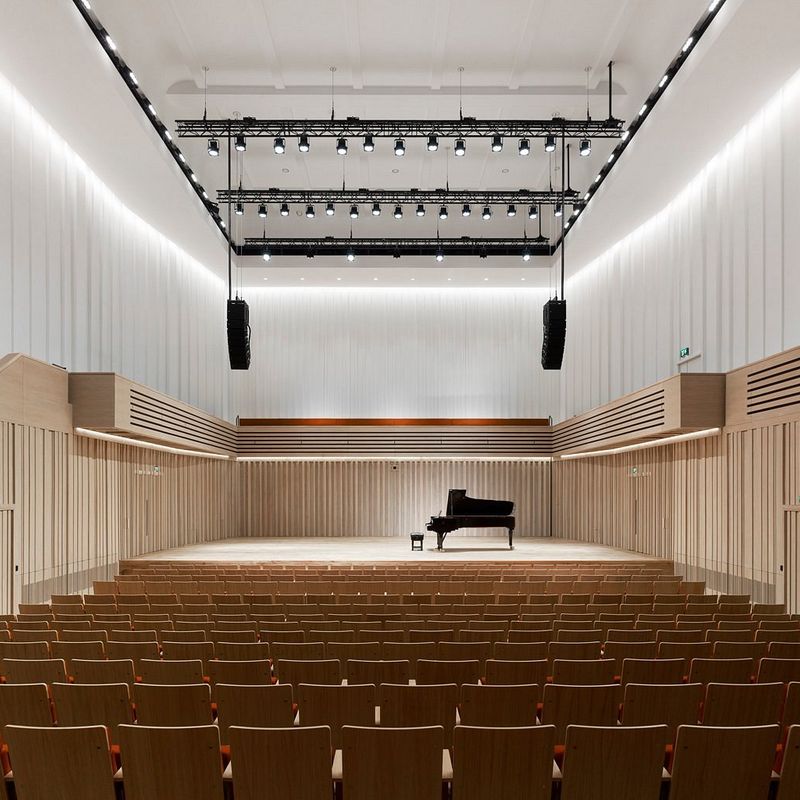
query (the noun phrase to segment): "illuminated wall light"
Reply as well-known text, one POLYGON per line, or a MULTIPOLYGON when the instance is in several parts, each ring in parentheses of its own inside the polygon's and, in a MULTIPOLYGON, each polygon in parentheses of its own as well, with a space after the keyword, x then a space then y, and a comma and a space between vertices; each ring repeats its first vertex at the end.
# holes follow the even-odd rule
POLYGON ((588 200, 590 196, 590 192, 587 191, 584 195, 583 197, 584 201, 586 201, 588 200))
POLYGON ((165 138, 169 141, 172 141, 173 138, 170 132, 170 131, 165 129, 163 133, 165 138))
POLYGON ((150 102, 147 107, 150 114, 155 117, 156 116, 156 112, 154 107, 150 102))
POLYGON ((669 75, 665 74, 661 79, 659 82, 658 86, 659 88, 663 88, 665 86, 669 79, 669 75))
POLYGON ((209 198, 206 191, 204 190, 203 189, 202 195, 205 200, 208 200, 209 198))
POLYGON ((640 117, 644 115, 647 110, 648 107, 647 103, 643 104, 638 113, 640 117))
POLYGON ((136 76, 133 71, 129 71, 129 80, 136 86, 138 86, 138 80, 136 76))
POLYGON ((194 183, 198 183, 198 179, 195 174, 196 173, 191 173, 191 179, 194 183))
POLYGON ((181 152, 180 154, 179 152, 178 157, 182 164, 183 162, 185 165, 186 161, 185 157, 181 152))
POLYGON ((681 434, 620 447, 594 451, 581 452, 561 455, 560 458, 565 460, 610 455, 634 451, 686 441, 714 436, 721 433, 721 428, 710 428, 686 434, 681 434))
POLYGON ((621 138, 622 141, 626 141, 628 138, 630 134, 630 130, 626 130, 622 133, 621 138))
POLYGON ((111 37, 110 35, 106 34, 105 36, 105 40, 108 47, 111 51, 116 51, 117 48, 115 43, 111 37))
POLYGON ((694 38, 693 36, 689 36, 682 48, 682 53, 686 53, 692 46, 694 42, 694 38))
POLYGON ((712 0, 711 4, 709 6, 708 11, 709 13, 713 13, 721 2, 721 0, 712 0))
POLYGON ((602 176, 601 174, 598 174, 594 180, 595 183, 597 183, 601 180, 602 176))
POLYGON ((204 451, 196 451, 136 440, 131 438, 106 433, 78 427, 75 427, 75 433, 82 436, 131 446, 146 449, 182 455, 225 460, 229 460, 230 456, 204 451))
POLYGON ((81 0, 82 4, 87 11, 91 10, 91 6, 89 0, 81 0))
POLYGON ((609 156, 607 160, 608 165, 609 164, 613 162, 615 158, 615 154, 612 152, 609 156))

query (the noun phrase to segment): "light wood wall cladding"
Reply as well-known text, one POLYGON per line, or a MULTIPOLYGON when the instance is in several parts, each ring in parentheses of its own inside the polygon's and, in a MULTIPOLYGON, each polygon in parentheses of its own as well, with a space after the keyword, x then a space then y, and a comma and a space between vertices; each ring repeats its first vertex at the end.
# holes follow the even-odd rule
POLYGON ((179 455, 82 437, 60 429, 71 407, 66 403, 68 375, 62 370, 25 357, 0 361, 0 396, 10 420, 0 420, 0 613, 10 613, 18 602, 38 602, 55 593, 82 592, 95 580, 107 579, 115 573, 120 558, 178 545, 236 536, 239 528, 235 462, 179 455), (25 376, 34 374, 36 391, 25 390, 25 376), (40 425, 24 424, 21 420, 39 420, 40 425))
MULTIPOLYGON (((550 462, 531 461, 333 461, 276 461, 239 463, 242 504, 242 536, 397 536, 423 530, 430 516, 444 512, 449 488, 465 488, 472 497, 515 500, 516 536, 540 536, 549 534, 550 462)), ((498 530, 466 529, 459 534, 476 535, 499 534, 498 530)))
POLYGON ((112 373, 71 373, 69 377, 69 400, 72 405, 75 426, 108 432, 228 455, 235 454, 237 445, 236 426, 161 393, 112 373))
POLYGON ((553 453, 560 454, 598 449, 659 437, 722 426, 725 421, 725 375, 696 374, 677 375, 588 412, 553 426, 553 453))
POLYGON ((759 362, 735 370, 727 375, 727 388, 726 417, 728 426, 758 424, 795 418, 800 414, 800 346, 759 362))
POLYGON ((320 425, 316 426, 240 426, 238 432, 238 455, 377 456, 498 456, 549 456, 551 449, 551 429, 546 426, 361 426, 320 425))

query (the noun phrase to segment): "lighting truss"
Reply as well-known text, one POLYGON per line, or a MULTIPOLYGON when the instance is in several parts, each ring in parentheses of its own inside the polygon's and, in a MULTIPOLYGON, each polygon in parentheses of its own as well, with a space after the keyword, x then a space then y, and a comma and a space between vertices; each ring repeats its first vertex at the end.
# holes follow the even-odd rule
POLYGON ((543 138, 549 135, 563 135, 567 138, 621 138, 623 121, 610 117, 605 120, 570 120, 558 117, 542 120, 482 120, 472 117, 450 120, 362 120, 358 118, 305 120, 290 119, 282 120, 270 120, 245 117, 241 119, 185 119, 176 121, 178 136, 182 138, 207 138, 243 135, 247 137, 297 137, 301 136, 331 138, 363 137, 369 135, 375 138, 426 138, 433 135, 445 138, 489 138, 495 136, 543 138))
POLYGON ((338 238, 332 237, 310 238, 246 238, 245 243, 236 247, 238 256, 260 256, 267 252, 271 256, 306 256, 345 255, 351 253, 357 256, 434 256, 438 253, 450 256, 507 256, 520 257, 526 252, 533 256, 551 256, 555 250, 545 237, 525 238, 507 238, 465 237, 455 238, 371 238, 338 238))
MULTIPOLYGON (((367 189, 363 188, 351 190, 341 189, 251 189, 233 188, 217 190, 217 198, 219 203, 274 204, 354 204, 378 202, 391 205, 432 204, 456 205, 471 204, 476 206, 495 205, 556 204, 562 201, 561 191, 503 190, 494 191, 484 190, 432 189, 428 190, 414 189, 401 190, 367 189)), ((579 194, 573 189, 566 189, 564 195, 568 201, 579 194)))

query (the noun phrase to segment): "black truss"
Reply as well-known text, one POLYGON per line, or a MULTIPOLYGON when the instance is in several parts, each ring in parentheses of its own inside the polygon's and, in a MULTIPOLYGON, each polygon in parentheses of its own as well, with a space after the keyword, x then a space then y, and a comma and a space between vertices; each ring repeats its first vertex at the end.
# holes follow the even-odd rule
MULTIPOLYGON (((270 188, 266 189, 222 189, 217 192, 218 203, 237 202, 248 204, 321 204, 330 203, 339 204, 384 203, 388 205, 431 204, 456 205, 469 204, 477 206, 514 204, 520 206, 518 212, 522 215, 526 204, 556 204, 562 201, 561 191, 500 190, 496 191, 482 190, 434 189, 429 190, 413 189, 390 190, 378 189, 324 189, 316 190, 270 188)), ((579 193, 571 189, 564 192, 568 203, 579 193)))
POLYGON ((334 120, 268 120, 246 117, 242 119, 223 119, 219 120, 191 119, 177 120, 177 135, 182 138, 223 137, 241 135, 248 137, 296 137, 302 134, 312 137, 361 137, 368 135, 378 138, 420 138, 434 135, 446 138, 486 138, 496 135, 513 137, 541 138, 551 135, 569 138, 620 138, 622 131, 623 121, 613 118, 602 120, 570 120, 559 118, 544 120, 480 120, 469 117, 453 120, 362 120, 356 117, 334 120))
POLYGON ((359 256, 434 256, 439 253, 452 256, 510 256, 521 257, 526 251, 532 256, 551 256, 555 250, 545 237, 525 238, 475 238, 471 237, 449 238, 277 238, 247 237, 244 244, 236 246, 236 253, 241 256, 262 256, 266 251, 271 256, 305 256, 309 257, 331 255, 345 256, 349 253, 359 256))

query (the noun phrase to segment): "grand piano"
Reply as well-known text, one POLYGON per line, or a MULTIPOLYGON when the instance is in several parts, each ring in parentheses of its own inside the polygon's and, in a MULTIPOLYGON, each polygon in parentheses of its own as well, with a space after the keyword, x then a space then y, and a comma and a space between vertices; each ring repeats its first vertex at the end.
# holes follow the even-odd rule
POLYGON ((465 489, 449 489, 446 515, 432 516, 427 531, 437 532, 437 549, 442 550, 445 537, 450 532, 460 528, 493 527, 504 527, 508 530, 509 548, 513 550, 513 532, 515 525, 515 518, 511 515, 514 510, 514 503, 510 501, 472 498, 468 497, 465 489))

